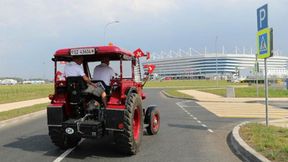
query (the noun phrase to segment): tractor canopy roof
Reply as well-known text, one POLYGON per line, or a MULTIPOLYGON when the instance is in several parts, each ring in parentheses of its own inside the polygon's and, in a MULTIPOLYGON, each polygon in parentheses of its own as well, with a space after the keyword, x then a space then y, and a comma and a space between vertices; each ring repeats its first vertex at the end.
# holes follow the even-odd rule
POLYGON ((92 46, 88 47, 70 48, 60 49, 55 52, 54 57, 52 60, 55 61, 70 61, 73 55, 74 56, 83 56, 84 60, 89 61, 99 61, 106 57, 110 59, 108 60, 120 60, 121 58, 124 60, 130 60, 135 57, 134 56, 130 51, 123 49, 113 45, 109 45, 111 46, 97 46, 99 47, 92 46))

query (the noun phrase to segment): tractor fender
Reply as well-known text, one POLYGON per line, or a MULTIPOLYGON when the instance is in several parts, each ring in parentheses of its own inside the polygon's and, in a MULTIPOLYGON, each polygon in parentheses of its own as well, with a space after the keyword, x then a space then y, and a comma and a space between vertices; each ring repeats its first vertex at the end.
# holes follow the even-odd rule
POLYGON ((51 104, 47 106, 47 122, 48 126, 61 126, 61 125, 64 120, 64 104, 51 104))
POLYGON ((130 87, 126 89, 125 94, 127 98, 126 97, 126 102, 131 93, 136 93, 137 95, 137 91, 136 87, 130 87))

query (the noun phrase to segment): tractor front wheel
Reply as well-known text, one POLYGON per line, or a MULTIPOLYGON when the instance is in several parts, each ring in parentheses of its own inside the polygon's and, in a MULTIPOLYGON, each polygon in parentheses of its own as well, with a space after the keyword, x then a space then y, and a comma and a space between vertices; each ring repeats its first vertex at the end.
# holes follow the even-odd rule
POLYGON ((143 117, 142 112, 143 114, 141 100, 138 94, 134 93, 133 93, 128 96, 126 103, 126 109, 124 113, 124 118, 123 122, 124 126, 124 131, 122 132, 117 133, 115 140, 116 143, 121 152, 131 155, 135 155, 139 150, 140 145, 142 140, 143 132, 143 117))
POLYGON ((158 132, 160 128, 160 114, 159 110, 155 107, 149 107, 146 112, 145 118, 145 122, 149 125, 146 128, 146 130, 149 135, 156 135, 158 132))

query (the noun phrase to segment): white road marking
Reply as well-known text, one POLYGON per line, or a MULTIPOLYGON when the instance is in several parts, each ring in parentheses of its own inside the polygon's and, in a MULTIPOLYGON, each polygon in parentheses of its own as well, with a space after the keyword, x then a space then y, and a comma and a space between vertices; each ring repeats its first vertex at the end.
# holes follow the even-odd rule
POLYGON ((84 139, 80 139, 82 140, 78 143, 78 145, 74 147, 67 150, 58 157, 57 156, 57 160, 56 158, 53 162, 60 162, 61 161, 68 155, 79 145, 84 141, 84 139))
POLYGON ((199 108, 199 106, 183 106, 186 108, 199 108))
MULTIPOLYGON (((196 119, 197 123, 201 124, 201 126, 205 128, 207 128, 207 125, 203 124, 200 123, 203 123, 195 117, 183 107, 191 107, 189 106, 183 105, 183 104, 191 101, 183 101, 181 102, 177 102, 176 104, 185 112, 189 115, 191 116, 189 117, 192 117, 195 121, 196 119)), ((208 132, 212 133, 215 132, 211 129, 207 129, 208 132)))
POLYGON ((181 102, 177 102, 176 104, 182 109, 184 110, 181 102))
POLYGON ((210 129, 207 130, 212 133, 214 132, 214 131, 210 129))

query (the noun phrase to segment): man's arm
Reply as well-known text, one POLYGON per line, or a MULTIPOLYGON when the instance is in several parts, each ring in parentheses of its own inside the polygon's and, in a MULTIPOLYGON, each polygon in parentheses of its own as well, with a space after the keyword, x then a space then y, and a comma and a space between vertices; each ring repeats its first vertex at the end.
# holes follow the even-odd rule
POLYGON ((111 79, 116 76, 119 75, 113 71, 115 70, 113 70, 110 66, 109 74, 110 72, 110 79, 111 79))
POLYGON ((88 84, 92 85, 92 86, 96 87, 96 85, 85 75, 83 76, 82 76, 84 81, 88 84))

